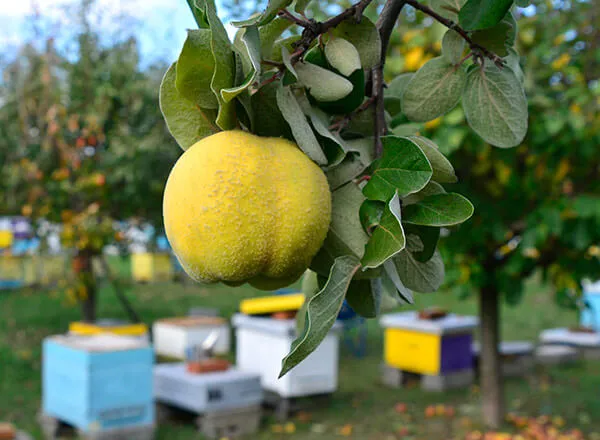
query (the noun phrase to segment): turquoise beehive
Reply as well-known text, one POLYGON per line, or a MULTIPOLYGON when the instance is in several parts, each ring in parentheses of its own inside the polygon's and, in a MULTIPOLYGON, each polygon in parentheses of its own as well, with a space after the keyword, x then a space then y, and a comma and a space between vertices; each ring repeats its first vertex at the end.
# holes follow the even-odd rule
POLYGON ((148 426, 154 425, 153 384, 153 351, 147 342, 115 335, 102 334, 93 336, 63 335, 47 337, 43 342, 43 386, 42 405, 44 415, 64 422, 85 433, 148 426))
POLYGON ((581 325, 587 327, 592 328, 597 331, 600 331, 600 281, 595 283, 588 283, 584 284, 583 298, 584 306, 581 315, 581 325))

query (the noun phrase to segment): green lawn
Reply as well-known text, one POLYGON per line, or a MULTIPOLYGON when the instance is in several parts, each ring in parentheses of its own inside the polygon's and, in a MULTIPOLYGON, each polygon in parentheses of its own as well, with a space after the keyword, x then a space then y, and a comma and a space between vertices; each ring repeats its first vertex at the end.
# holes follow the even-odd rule
MULTIPOLYGON (((379 369, 382 353, 382 337, 376 321, 369 325, 368 355, 361 359, 355 358, 343 347, 340 368, 340 387, 328 406, 314 409, 294 420, 287 433, 277 433, 285 428, 267 418, 261 433, 253 438, 259 440, 287 438, 299 440, 339 438, 362 440, 431 439, 465 438, 465 432, 481 428, 479 424, 478 387, 439 395, 424 393, 417 388, 389 390, 379 384, 379 369), (457 414, 454 418, 424 418, 424 411, 427 406, 437 404, 453 405, 457 414), (398 414, 393 408, 398 401, 408 403, 408 413, 398 414), (398 433, 405 428, 411 434, 403 437, 398 433)), ((78 319, 78 309, 69 303, 59 291, 21 290, 0 293, 0 420, 9 421, 41 439, 35 419, 40 403, 41 341, 45 336, 66 331, 69 322, 78 319)), ((600 363, 587 362, 568 368, 538 369, 533 378, 507 381, 507 402, 511 411, 530 416, 545 414, 564 417, 568 427, 582 429, 591 438, 595 437, 594 431, 600 431, 600 363)), ((147 323, 157 318, 184 314, 193 306, 219 307, 227 317, 235 312, 240 299, 259 293, 248 287, 236 288, 161 283, 149 285, 134 285, 129 292, 129 296, 147 323)), ((540 330, 548 327, 575 324, 576 318, 574 311, 561 310, 553 303, 552 294, 534 282, 530 282, 524 301, 519 307, 503 307, 503 338, 535 340, 540 330)), ((459 313, 475 313, 478 307, 473 299, 461 301, 447 292, 417 296, 415 308, 437 304, 459 313)), ((101 292, 100 317, 125 317, 110 287, 104 286, 101 292)), ((189 426, 173 424, 160 426, 158 438, 166 440, 199 438, 189 426)))

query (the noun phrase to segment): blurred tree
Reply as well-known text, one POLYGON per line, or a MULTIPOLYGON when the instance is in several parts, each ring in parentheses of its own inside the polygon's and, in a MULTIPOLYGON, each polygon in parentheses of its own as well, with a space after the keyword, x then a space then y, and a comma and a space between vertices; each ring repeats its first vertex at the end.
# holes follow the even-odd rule
MULTIPOLYGON (((503 418, 503 400, 499 358, 496 348, 499 341, 499 303, 502 297, 511 304, 519 303, 526 278, 539 269, 555 289, 560 304, 569 304, 569 298, 579 291, 582 277, 597 277, 600 272, 600 160, 598 154, 600 135, 599 31, 596 25, 600 15, 600 3, 583 1, 560 2, 545 1, 525 11, 517 9, 519 28, 518 50, 526 61, 524 78, 529 102, 529 130, 525 141, 515 150, 497 149, 485 143, 467 127, 463 110, 459 106, 445 116, 423 124, 415 124, 405 119, 393 129, 396 134, 411 134, 417 131, 433 139, 455 167, 459 180, 454 189, 467 196, 476 207, 475 214, 468 223, 451 230, 441 245, 447 267, 447 282, 466 295, 479 292, 483 350, 481 364, 482 395, 484 399, 484 417, 489 424, 498 425, 503 418)), ((421 29, 406 31, 402 22, 392 40, 386 76, 390 79, 399 74, 416 70, 429 59, 440 54, 438 27, 423 20, 421 29)))
POLYGON ((76 50, 68 53, 56 49, 54 43, 59 35, 46 36, 43 47, 35 40, 23 46, 15 60, 3 69, 4 77, 0 90, 0 153, 3 163, 0 178, 0 193, 6 202, 0 207, 1 215, 23 214, 34 219, 45 219, 62 224, 62 242, 72 253, 72 264, 76 283, 67 290, 71 296, 81 301, 84 321, 94 321, 96 317, 96 283, 92 269, 92 258, 100 255, 104 246, 122 238, 113 229, 113 221, 139 216, 160 226, 163 187, 171 167, 178 155, 178 149, 170 147, 173 142, 164 127, 158 106, 157 91, 165 66, 156 66, 140 71, 137 42, 134 36, 111 40, 94 28, 90 20, 93 1, 85 0, 79 4, 79 13, 72 16, 73 23, 62 23, 61 29, 78 29, 76 50))

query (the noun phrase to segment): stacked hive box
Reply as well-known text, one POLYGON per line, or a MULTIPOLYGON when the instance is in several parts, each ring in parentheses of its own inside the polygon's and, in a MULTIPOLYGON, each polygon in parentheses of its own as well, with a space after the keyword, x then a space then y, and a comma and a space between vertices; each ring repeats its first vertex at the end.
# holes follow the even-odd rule
POLYGON ((260 376, 263 389, 267 392, 266 397, 275 401, 280 418, 288 418, 295 398, 331 394, 338 388, 338 370, 339 336, 341 325, 336 323, 317 349, 298 365, 284 376, 279 378, 283 358, 289 353, 292 343, 297 336, 296 321, 293 317, 285 319, 285 313, 297 311, 305 300, 302 294, 290 294, 243 301, 240 307, 242 313, 234 315, 232 322, 236 332, 236 363, 239 370, 255 373, 260 376), (282 319, 271 317, 280 315, 283 314, 282 319))
POLYGON ((145 342, 130 338, 106 334, 92 336, 64 335, 47 337, 43 345, 43 368, 42 425, 47 438, 52 439, 57 435, 57 429, 62 422, 76 429, 84 439, 134 439, 143 440, 152 438, 154 429, 154 408, 152 386, 153 353, 151 347, 145 342))
POLYGON ((592 328, 596 331, 600 331, 600 281, 593 283, 589 283, 584 285, 583 299, 585 306, 582 311, 581 316, 581 324, 586 327, 592 328))
POLYGON ((422 389, 440 391, 450 388, 466 386, 472 383, 474 378, 472 345, 473 331, 478 324, 477 317, 450 315, 434 320, 420 319, 417 312, 407 312, 382 316, 380 323, 385 328, 384 339, 384 354, 383 379, 386 384, 392 386, 401 386, 407 373, 420 375, 422 389))
POLYGON ((189 372, 184 363, 158 364, 154 370, 154 379, 155 397, 158 403, 159 413, 168 412, 171 407, 182 409, 198 415, 196 422, 202 433, 208 437, 218 439, 236 437, 240 435, 253 434, 258 430, 261 416, 261 404, 263 397, 259 375, 241 372, 236 369, 199 374, 189 372))
POLYGON ((185 359, 187 349, 200 344, 215 330, 219 335, 213 353, 221 355, 229 353, 230 349, 230 330, 229 326, 225 320, 219 317, 199 316, 194 316, 190 317, 185 317, 169 318, 156 321, 153 325, 153 334, 155 350, 158 355, 170 357, 178 359, 185 359))

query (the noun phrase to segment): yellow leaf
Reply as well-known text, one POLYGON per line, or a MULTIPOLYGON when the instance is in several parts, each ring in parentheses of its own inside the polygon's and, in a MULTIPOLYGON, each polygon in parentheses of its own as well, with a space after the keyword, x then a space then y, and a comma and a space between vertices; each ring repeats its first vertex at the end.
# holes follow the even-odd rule
POLYGON ((560 70, 567 66, 571 59, 568 53, 562 53, 560 56, 551 63, 551 67, 555 70, 560 70))

